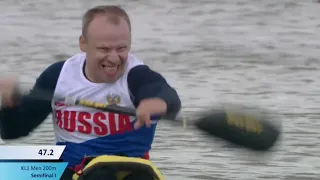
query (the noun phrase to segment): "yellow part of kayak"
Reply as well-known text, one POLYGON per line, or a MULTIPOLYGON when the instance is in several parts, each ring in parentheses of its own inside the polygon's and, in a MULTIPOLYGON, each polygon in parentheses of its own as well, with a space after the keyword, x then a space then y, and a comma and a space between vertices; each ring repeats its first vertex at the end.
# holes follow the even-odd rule
POLYGON ((101 155, 103 156, 98 156, 94 158, 83 168, 82 173, 81 170, 74 174, 73 176, 73 180, 82 180, 81 176, 77 175, 83 173, 84 175, 88 173, 93 169, 100 166, 109 166, 117 170, 117 176, 118 180, 121 180, 131 173, 137 170, 141 171, 142 170, 144 171, 152 174, 154 178, 154 180, 164 180, 164 178, 160 171, 156 168, 156 166, 151 163, 151 161, 139 158, 126 157, 120 156, 115 156, 101 155))

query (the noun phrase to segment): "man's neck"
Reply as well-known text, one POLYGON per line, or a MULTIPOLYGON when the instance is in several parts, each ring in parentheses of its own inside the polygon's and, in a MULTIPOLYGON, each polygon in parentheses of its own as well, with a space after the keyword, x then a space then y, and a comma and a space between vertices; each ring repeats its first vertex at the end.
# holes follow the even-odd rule
POLYGON ((95 80, 94 76, 91 75, 89 70, 86 64, 86 59, 85 62, 84 62, 82 70, 84 75, 86 79, 93 83, 99 83, 95 80))

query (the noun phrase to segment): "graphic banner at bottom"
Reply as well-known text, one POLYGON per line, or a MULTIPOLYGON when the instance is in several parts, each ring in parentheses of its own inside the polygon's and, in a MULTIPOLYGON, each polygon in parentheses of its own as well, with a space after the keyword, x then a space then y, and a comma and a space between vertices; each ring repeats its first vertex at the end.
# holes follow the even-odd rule
POLYGON ((68 162, 0 162, 0 169, 1 179, 16 180, 59 180, 67 166, 68 162))

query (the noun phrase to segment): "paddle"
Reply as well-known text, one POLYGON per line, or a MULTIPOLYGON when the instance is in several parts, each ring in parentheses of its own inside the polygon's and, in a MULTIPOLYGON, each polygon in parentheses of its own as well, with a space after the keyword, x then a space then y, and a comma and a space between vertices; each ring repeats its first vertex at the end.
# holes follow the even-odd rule
MULTIPOLYGON (((203 112, 194 119, 187 123, 192 125, 197 129, 208 134, 209 135, 223 139, 234 144, 240 145, 255 150, 266 151, 273 147, 279 138, 281 131, 280 126, 277 126, 271 122, 269 117, 258 115, 252 112, 237 108, 232 110, 224 107, 203 112)), ((27 96, 27 98, 50 101, 53 99, 61 101, 69 105, 79 105, 97 109, 108 112, 110 112, 132 116, 136 116, 135 110, 130 108, 96 102, 84 99, 78 99, 70 97, 53 97, 52 93, 49 93, 41 89, 36 89, 27 96)), ((166 120, 177 123, 184 126, 187 121, 185 120, 180 120, 173 118, 168 115, 162 116, 161 120, 166 120)), ((18 90, 15 94, 16 101, 18 101, 24 93, 18 90)))

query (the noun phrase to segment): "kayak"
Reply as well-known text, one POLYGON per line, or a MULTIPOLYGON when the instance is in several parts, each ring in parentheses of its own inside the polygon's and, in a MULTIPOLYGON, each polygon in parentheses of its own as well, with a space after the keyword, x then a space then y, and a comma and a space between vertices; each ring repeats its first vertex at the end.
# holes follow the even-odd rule
POLYGON ((102 167, 106 167, 106 166, 116 170, 117 174, 117 176, 116 174, 118 180, 122 180, 128 175, 132 172, 139 171, 143 171, 146 173, 152 174, 154 178, 154 180, 164 180, 164 178, 160 171, 157 168, 151 161, 139 158, 126 157, 122 156, 115 156, 101 155, 103 156, 99 156, 90 158, 90 162, 87 164, 85 166, 82 170, 80 170, 74 174, 72 179, 75 180, 81 180, 82 175, 85 175, 89 173, 94 169, 102 167))

